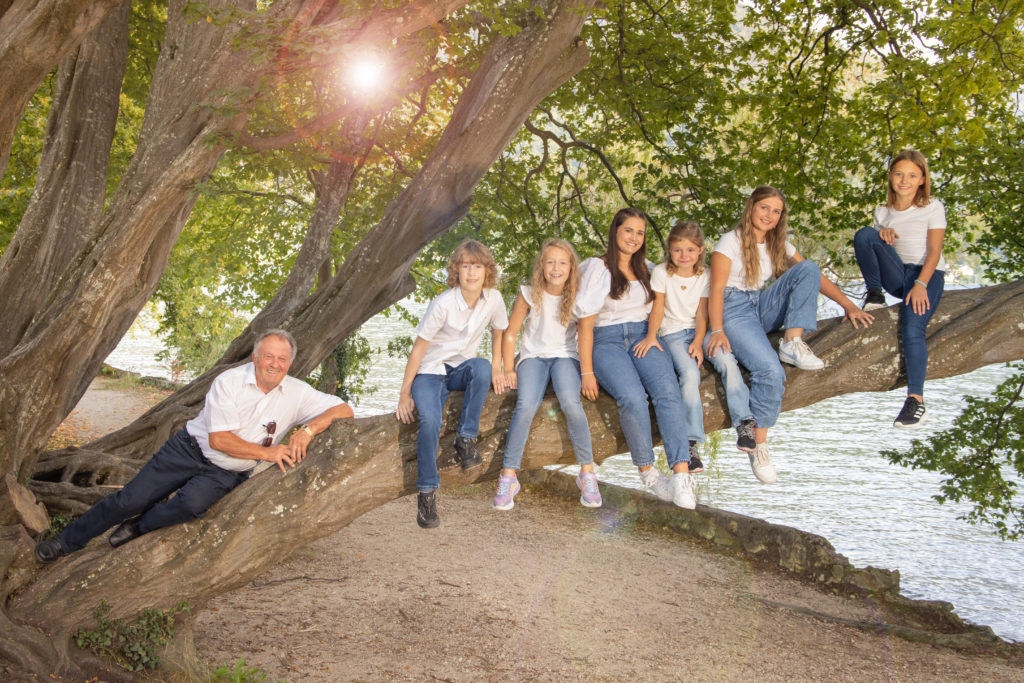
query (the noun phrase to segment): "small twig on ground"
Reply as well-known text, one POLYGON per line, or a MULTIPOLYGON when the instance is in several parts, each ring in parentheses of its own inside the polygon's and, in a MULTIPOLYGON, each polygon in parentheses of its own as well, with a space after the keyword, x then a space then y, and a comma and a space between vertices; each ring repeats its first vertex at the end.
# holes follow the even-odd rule
POLYGON ((336 578, 313 577, 304 575, 299 575, 295 576, 271 580, 264 582, 258 583, 254 581, 249 584, 251 588, 261 588, 270 585, 294 581, 303 580, 313 582, 339 583, 348 580, 347 576, 336 578))

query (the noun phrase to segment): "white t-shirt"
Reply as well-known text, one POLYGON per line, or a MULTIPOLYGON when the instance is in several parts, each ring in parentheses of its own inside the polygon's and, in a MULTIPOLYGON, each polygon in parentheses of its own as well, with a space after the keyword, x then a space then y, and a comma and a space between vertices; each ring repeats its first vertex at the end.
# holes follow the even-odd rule
MULTIPOLYGON (((726 286, 749 291, 761 289, 773 273, 773 269, 766 245, 762 243, 757 245, 760 265, 759 282, 752 285, 746 283, 746 272, 741 253, 741 242, 739 232, 735 229, 721 236, 714 248, 714 252, 721 253, 731 259, 731 267, 726 286)), ((787 258, 791 258, 796 252, 796 248, 787 240, 785 247, 787 258)))
MULTIPOLYGON (((913 206, 900 212, 884 205, 876 208, 874 214, 874 225, 875 229, 894 228, 898 237, 892 245, 904 264, 923 265, 927 249, 927 235, 929 230, 944 230, 947 226, 944 207, 939 200, 932 198, 926 206, 922 207, 913 206)), ((946 271, 946 264, 941 254, 936 270, 946 271)))
MULTIPOLYGON (((580 267, 581 279, 579 291, 574 309, 577 318, 582 318, 597 314, 595 327, 632 322, 643 322, 648 319, 652 305, 647 299, 647 293, 639 280, 631 282, 620 300, 611 298, 611 274, 603 260, 598 257, 592 257, 585 260, 580 267)), ((648 262, 649 268, 654 266, 648 262)))
POLYGON ((520 362, 524 359, 533 357, 546 358, 562 358, 567 357, 578 359, 576 320, 571 320, 568 325, 562 325, 560 319, 560 309, 562 302, 562 296, 556 296, 543 291, 540 311, 533 304, 532 294, 533 288, 529 285, 523 284, 520 289, 521 295, 530 307, 525 323, 520 350, 520 362))
POLYGON ((700 275, 685 277, 676 274, 668 275, 666 264, 659 264, 652 273, 651 286, 653 291, 665 294, 665 311, 659 334, 666 335, 686 329, 694 329, 696 325, 696 316, 700 299, 709 297, 709 273, 706 268, 700 275))
POLYGON ((499 292, 494 289, 484 289, 474 307, 470 307, 463 297, 459 287, 453 287, 432 300, 416 330, 416 335, 430 342, 417 374, 446 374, 445 363, 454 366, 477 356, 477 348, 488 326, 504 331, 508 325, 507 310, 499 292))
POLYGON ((214 465, 230 471, 247 471, 258 465, 260 461, 236 458, 214 449, 209 444, 209 433, 228 430, 249 443, 261 443, 268 434, 267 424, 274 422, 273 444, 279 444, 294 425, 309 421, 343 401, 338 397, 317 391, 305 382, 290 376, 285 376, 279 385, 265 394, 257 385, 254 367, 252 362, 225 371, 216 377, 208 392, 201 413, 186 423, 186 429, 197 441, 203 453, 214 465))

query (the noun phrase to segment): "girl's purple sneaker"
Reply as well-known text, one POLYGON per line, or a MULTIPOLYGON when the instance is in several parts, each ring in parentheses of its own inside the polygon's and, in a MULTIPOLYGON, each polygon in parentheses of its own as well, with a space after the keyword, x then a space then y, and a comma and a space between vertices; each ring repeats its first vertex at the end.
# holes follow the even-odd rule
POLYGON ((493 501, 493 508, 499 510, 511 510, 514 506, 514 497, 521 489, 520 485, 515 474, 499 476, 497 493, 493 501))
POLYGON ((576 479, 576 482, 581 491, 580 504, 586 507, 593 508, 601 507, 602 503, 602 499, 600 493, 596 473, 592 472, 581 472, 576 479))

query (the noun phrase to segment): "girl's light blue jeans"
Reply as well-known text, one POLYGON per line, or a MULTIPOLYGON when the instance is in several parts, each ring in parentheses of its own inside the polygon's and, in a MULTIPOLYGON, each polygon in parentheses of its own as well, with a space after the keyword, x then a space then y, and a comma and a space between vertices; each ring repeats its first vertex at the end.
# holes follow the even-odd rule
POLYGON ((418 413, 417 456, 417 490, 423 493, 440 489, 440 478, 437 463, 438 441, 443 421, 445 403, 450 391, 465 391, 457 435, 467 438, 476 438, 479 432, 480 415, 490 387, 492 375, 492 364, 484 358, 472 358, 454 367, 445 364, 446 375, 420 373, 415 376, 411 388, 411 395, 418 413))
POLYGON ((684 406, 688 440, 703 443, 705 439, 703 420, 703 407, 700 394, 700 368, 695 359, 690 356, 688 350, 695 337, 695 330, 691 328, 677 331, 659 338, 665 351, 671 358, 678 377, 679 388, 684 406))
POLYGON ((653 447, 648 395, 653 403, 669 466, 689 461, 689 448, 685 418, 685 411, 670 359, 666 353, 655 348, 651 349, 641 359, 633 355, 633 347, 647 335, 647 322, 635 322, 598 327, 594 328, 593 364, 596 377, 601 386, 616 400, 619 408, 620 423, 634 464, 638 467, 645 467, 655 462, 653 447))
POLYGON ((753 418, 750 406, 750 393, 737 360, 732 352, 720 348, 713 358, 708 352, 708 345, 710 341, 710 335, 705 335, 704 348, 705 358, 709 360, 721 378, 725 391, 727 405, 732 425, 737 426, 744 420, 753 418))
MULTIPOLYGON (((904 264, 892 246, 884 242, 872 226, 859 229, 854 238, 855 254, 868 289, 883 289, 893 296, 904 300, 921 272, 921 265, 904 264)), ((907 376, 908 394, 923 395, 923 387, 926 375, 928 355, 925 330, 941 299, 944 287, 944 271, 935 270, 926 287, 930 306, 924 314, 919 315, 903 301, 901 315, 901 335, 907 376)))
POLYGON ((510 422, 503 459, 503 469, 519 469, 532 421, 542 401, 549 382, 553 387, 567 424, 567 429, 577 463, 582 464, 593 464, 592 444, 589 426, 581 401, 581 375, 579 361, 570 357, 550 358, 533 357, 522 360, 516 368, 518 388, 516 406, 510 422))
POLYGON ((805 260, 793 265, 775 281, 764 289, 748 291, 727 286, 724 293, 723 328, 736 359, 749 370, 749 409, 760 428, 774 427, 779 415, 786 377, 777 352, 765 334, 780 329, 801 328, 807 333, 817 329, 817 296, 820 289, 820 270, 815 263, 805 260))

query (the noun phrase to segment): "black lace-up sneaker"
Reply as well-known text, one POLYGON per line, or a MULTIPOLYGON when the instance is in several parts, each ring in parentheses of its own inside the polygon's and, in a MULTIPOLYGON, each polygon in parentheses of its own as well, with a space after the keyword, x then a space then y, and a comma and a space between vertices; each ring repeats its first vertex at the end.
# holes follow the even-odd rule
POLYGON ((869 289, 866 294, 862 310, 869 311, 888 307, 887 306, 885 296, 883 291, 875 289, 869 289))
POLYGON ((737 436, 737 448, 741 451, 752 453, 756 450, 756 445, 754 437, 754 430, 757 424, 753 418, 747 418, 740 423, 736 428, 737 436))
POLYGON ((925 422, 928 416, 923 403, 914 397, 908 396, 901 410, 893 424, 894 427, 910 427, 919 425, 925 422))
POLYGON ((688 468, 689 473, 693 474, 706 471, 704 465, 698 455, 697 442, 691 440, 689 443, 689 456, 690 456, 688 468))
POLYGON ((477 451, 476 446, 476 440, 463 437, 456 437, 454 446, 461 463, 461 469, 466 470, 482 464, 482 460, 477 451))
POLYGON ((436 507, 435 491, 428 492, 418 492, 418 507, 417 522, 420 527, 425 528, 435 528, 439 526, 440 522, 436 507))

